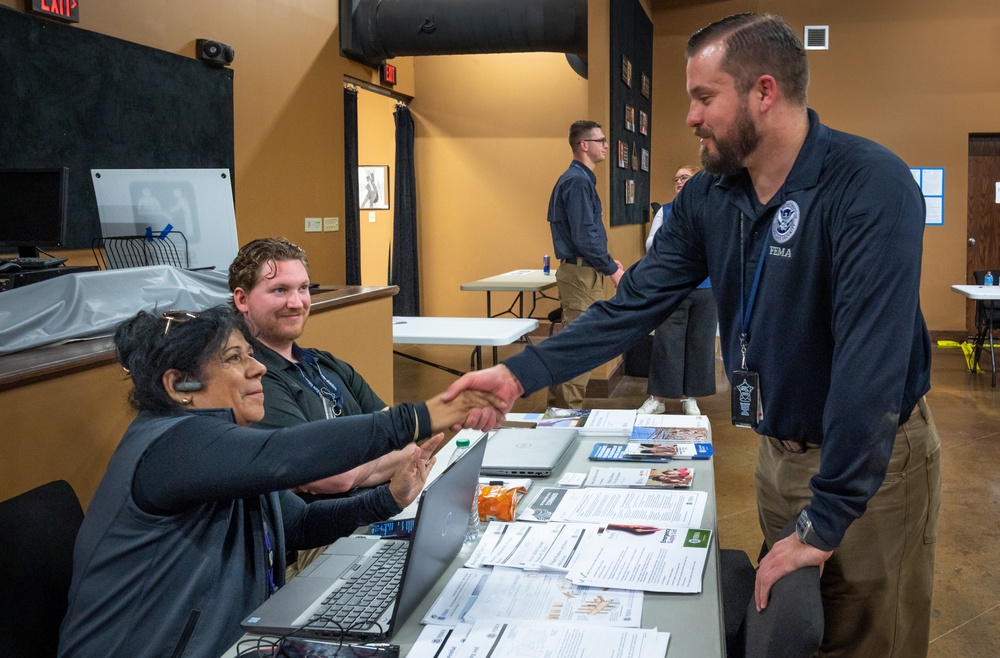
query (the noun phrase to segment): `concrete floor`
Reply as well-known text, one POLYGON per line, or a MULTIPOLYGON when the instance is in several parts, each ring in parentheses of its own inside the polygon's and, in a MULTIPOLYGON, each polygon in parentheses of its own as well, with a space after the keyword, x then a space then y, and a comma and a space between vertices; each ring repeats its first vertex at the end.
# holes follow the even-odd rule
MULTIPOLYGON (((991 389, 989 373, 971 374, 967 369, 960 349, 933 348, 932 389, 927 397, 942 440, 943 487, 939 526, 929 655, 934 658, 993 658, 1000 654, 1000 421, 1000 389, 991 389)), ((762 541, 756 514, 753 481, 757 443, 751 430, 734 428, 730 423, 729 388, 720 360, 717 366, 717 395, 699 400, 700 409, 712 420, 720 547, 743 549, 755 560, 762 541)), ((455 378, 452 374, 396 356, 394 360, 395 401, 424 400, 444 390, 455 378)), ((585 400, 586 408, 637 408, 646 397, 646 379, 626 376, 609 398, 585 400)), ((464 371, 469 368, 469 349, 449 346, 404 346, 405 352, 464 371)), ((544 390, 516 402, 514 412, 542 411, 547 403, 544 390)), ((522 349, 516 345, 500 349, 501 359, 522 349)), ((680 413, 679 403, 674 402, 667 413, 680 413)), ((989 368, 988 354, 982 364, 989 368)))

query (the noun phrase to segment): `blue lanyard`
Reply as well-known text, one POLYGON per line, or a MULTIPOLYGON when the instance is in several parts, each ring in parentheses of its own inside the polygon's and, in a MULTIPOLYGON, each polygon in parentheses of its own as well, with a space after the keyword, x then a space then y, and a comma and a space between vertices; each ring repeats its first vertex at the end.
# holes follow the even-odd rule
POLYGON ((742 359, 742 369, 747 370, 746 357, 746 351, 749 340, 748 330, 758 288, 768 244, 768 239, 766 235, 763 240, 760 257, 755 272, 753 281, 748 296, 744 297, 746 288, 745 284, 746 264, 746 244, 744 230, 744 216, 741 211, 740 215, 741 259, 741 277, 740 300, 741 310, 740 314, 741 322, 740 344, 742 359))
POLYGON ((338 417, 343 414, 344 406, 344 399, 337 386, 326 377, 319 365, 308 354, 303 352, 299 357, 302 362, 313 367, 325 385, 322 388, 318 387, 302 366, 298 363, 293 362, 300 375, 314 392, 317 395, 325 402, 331 402, 333 417, 338 417))
POLYGON ((278 590, 274 576, 274 552, 270 537, 269 526, 267 520, 267 512, 266 507, 262 503, 261 508, 261 516, 263 531, 266 554, 266 569, 267 583, 269 590, 269 595, 274 593, 278 590))

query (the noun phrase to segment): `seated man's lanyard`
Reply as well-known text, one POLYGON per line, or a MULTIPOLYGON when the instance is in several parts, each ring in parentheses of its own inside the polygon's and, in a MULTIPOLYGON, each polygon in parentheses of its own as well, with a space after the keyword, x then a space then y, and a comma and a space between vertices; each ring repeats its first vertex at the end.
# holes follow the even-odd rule
POLYGON ((312 390, 323 402, 325 414, 327 419, 339 417, 344 413, 344 400, 339 388, 323 373, 319 364, 310 353, 298 349, 298 354, 294 355, 301 361, 293 363, 301 376, 312 390), (312 366, 322 383, 319 387, 303 366, 312 366))

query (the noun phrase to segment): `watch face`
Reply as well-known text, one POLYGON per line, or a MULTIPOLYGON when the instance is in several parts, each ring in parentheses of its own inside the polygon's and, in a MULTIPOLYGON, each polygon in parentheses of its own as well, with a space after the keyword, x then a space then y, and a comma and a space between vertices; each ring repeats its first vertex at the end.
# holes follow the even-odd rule
POLYGON ((797 537, 800 542, 805 542, 811 531, 812 527, 811 521, 804 510, 799 516, 796 523, 796 533, 797 537))

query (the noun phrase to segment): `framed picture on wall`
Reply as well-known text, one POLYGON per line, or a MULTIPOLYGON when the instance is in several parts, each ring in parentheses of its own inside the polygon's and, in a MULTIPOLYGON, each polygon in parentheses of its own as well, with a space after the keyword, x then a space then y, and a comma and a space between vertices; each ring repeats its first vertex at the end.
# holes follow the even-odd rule
POLYGON ((623 81, 628 87, 632 87, 632 64, 628 58, 623 55, 622 60, 622 77, 623 81))
POLYGON ((639 113, 639 133, 643 135, 648 135, 648 115, 644 111, 640 110, 639 113))
POLYGON ((633 107, 627 104, 625 107, 625 129, 631 132, 635 132, 635 111, 633 107))
POLYGON ((628 146, 622 141, 618 141, 618 166, 621 168, 627 168, 628 164, 629 155, 628 154, 628 146))
POLYGON ((359 209, 367 210, 389 209, 389 186, 388 181, 389 165, 358 166, 359 188, 359 209))
POLYGON ((650 79, 645 73, 641 73, 641 93, 645 98, 649 99, 651 95, 651 84, 650 79))
POLYGON ((649 151, 644 148, 641 151, 641 170, 645 172, 649 172, 649 151))

